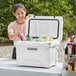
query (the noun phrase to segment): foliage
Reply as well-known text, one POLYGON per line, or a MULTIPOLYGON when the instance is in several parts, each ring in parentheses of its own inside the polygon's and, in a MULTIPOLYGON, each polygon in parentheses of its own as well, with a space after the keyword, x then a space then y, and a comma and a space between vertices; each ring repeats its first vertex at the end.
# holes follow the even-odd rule
POLYGON ((8 38, 0 37, 0 42, 9 42, 9 39, 8 38))
POLYGON ((73 12, 75 16, 76 14, 76 0, 71 0, 71 4, 73 5, 73 12))
POLYGON ((75 4, 72 2, 76 0, 0 0, 0 37, 8 38, 7 31, 8 25, 11 21, 15 20, 15 17, 13 15, 13 8, 14 4, 19 3, 20 3, 24 4, 27 9, 27 14, 32 13, 35 15, 40 15, 47 16, 45 15, 50 16, 63 16, 64 24, 64 34, 63 34, 65 38, 67 37, 69 33, 74 32, 76 30, 76 26, 75 22, 76 20, 76 16, 74 14, 73 4, 75 4))

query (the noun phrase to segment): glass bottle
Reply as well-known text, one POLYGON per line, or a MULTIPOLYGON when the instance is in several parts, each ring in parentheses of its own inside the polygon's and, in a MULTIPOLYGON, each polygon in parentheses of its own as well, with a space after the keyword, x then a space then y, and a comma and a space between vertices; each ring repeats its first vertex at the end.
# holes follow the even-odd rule
POLYGON ((24 35, 21 33, 19 33, 18 36, 22 42, 23 41, 26 40, 24 35))
POLYGON ((70 71, 74 71, 74 63, 72 55, 71 55, 68 62, 68 70, 70 71))

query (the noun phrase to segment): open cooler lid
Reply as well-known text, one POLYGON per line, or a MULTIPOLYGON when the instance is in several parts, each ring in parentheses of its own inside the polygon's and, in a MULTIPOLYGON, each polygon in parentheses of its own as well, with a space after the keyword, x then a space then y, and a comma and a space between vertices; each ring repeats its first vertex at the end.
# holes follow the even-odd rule
POLYGON ((34 16, 28 19, 28 23, 26 27, 26 35, 33 37, 44 37, 49 36, 53 38, 53 39, 57 39, 61 41, 62 39, 63 25, 63 18, 60 16, 55 16, 57 17, 51 16, 36 16, 34 17, 34 16))

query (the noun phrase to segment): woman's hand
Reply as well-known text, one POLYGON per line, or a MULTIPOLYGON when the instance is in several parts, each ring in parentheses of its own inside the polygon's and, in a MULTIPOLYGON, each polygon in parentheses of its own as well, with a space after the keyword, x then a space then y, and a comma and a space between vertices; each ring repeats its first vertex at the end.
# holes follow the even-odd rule
POLYGON ((8 35, 10 39, 15 36, 17 36, 17 33, 14 33, 13 30, 10 30, 8 33, 8 35))
POLYGON ((10 30, 8 34, 10 37, 13 36, 13 30, 10 30))
POLYGON ((33 16, 35 15, 33 14, 28 14, 28 18, 32 17, 33 16))
POLYGON ((11 30, 8 32, 8 36, 10 40, 13 40, 13 36, 14 36, 13 30, 11 30))

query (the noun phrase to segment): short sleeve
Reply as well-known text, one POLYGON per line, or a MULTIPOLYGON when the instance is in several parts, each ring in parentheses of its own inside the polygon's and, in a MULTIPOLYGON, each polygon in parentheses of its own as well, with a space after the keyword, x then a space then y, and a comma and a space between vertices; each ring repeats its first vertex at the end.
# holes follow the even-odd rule
POLYGON ((10 40, 14 40, 14 37, 10 37, 9 34, 10 32, 14 32, 13 25, 11 22, 8 26, 8 36, 10 40))
POLYGON ((8 33, 11 32, 13 32, 13 30, 14 32, 13 27, 11 23, 8 25, 8 33))

